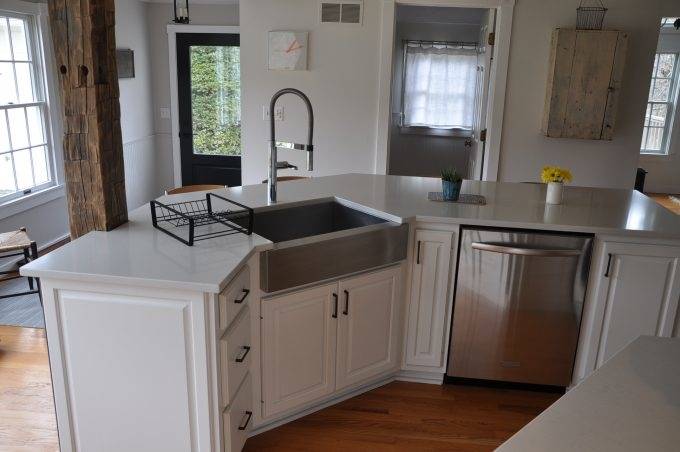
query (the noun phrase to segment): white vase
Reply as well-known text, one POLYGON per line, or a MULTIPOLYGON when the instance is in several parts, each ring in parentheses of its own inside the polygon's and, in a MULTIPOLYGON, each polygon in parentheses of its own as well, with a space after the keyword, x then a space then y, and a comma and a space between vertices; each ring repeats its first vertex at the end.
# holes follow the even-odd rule
POLYGON ((547 184, 546 200, 546 204, 561 204, 563 196, 563 190, 564 184, 557 182, 551 182, 547 184))

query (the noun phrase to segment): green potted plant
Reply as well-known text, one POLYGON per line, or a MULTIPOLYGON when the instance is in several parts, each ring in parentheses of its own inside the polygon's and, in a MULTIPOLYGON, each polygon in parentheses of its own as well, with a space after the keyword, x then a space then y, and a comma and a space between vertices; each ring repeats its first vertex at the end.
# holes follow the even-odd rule
POLYGON ((442 187, 442 196, 445 201, 457 201, 459 197, 462 184, 462 178, 455 168, 449 167, 441 171, 442 187))

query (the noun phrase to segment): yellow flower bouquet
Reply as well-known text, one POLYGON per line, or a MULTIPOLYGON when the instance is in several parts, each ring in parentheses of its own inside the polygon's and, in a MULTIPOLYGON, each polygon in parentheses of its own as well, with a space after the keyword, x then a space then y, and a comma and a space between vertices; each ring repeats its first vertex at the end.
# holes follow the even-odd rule
POLYGON ((566 183, 571 182, 573 178, 571 173, 568 169, 562 168, 555 166, 545 166, 542 170, 541 175, 541 179, 543 183, 566 183))
POLYGON ((547 184, 546 197, 546 204, 561 204, 563 196, 563 187, 564 183, 572 182, 572 173, 567 169, 554 166, 546 166, 542 169, 541 176, 542 182, 547 184))

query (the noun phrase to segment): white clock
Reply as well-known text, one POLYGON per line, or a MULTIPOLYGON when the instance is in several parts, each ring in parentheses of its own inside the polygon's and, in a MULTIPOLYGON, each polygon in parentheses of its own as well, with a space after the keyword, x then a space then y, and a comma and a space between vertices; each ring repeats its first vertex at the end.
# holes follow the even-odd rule
POLYGON ((268 65, 270 70, 307 70, 307 62, 308 32, 288 31, 270 31, 268 43, 268 65))

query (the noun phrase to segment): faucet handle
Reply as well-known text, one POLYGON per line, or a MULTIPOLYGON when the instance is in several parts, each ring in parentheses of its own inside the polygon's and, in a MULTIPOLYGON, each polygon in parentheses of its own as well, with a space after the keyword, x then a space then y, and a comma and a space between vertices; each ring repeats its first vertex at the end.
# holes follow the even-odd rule
POLYGON ((308 145, 290 142, 276 141, 276 145, 277 149, 282 150, 298 150, 312 152, 313 150, 313 145, 308 145))
POLYGON ((298 167, 295 165, 291 164, 287 161, 280 161, 276 163, 277 170, 278 169, 293 169, 298 170, 298 167))

